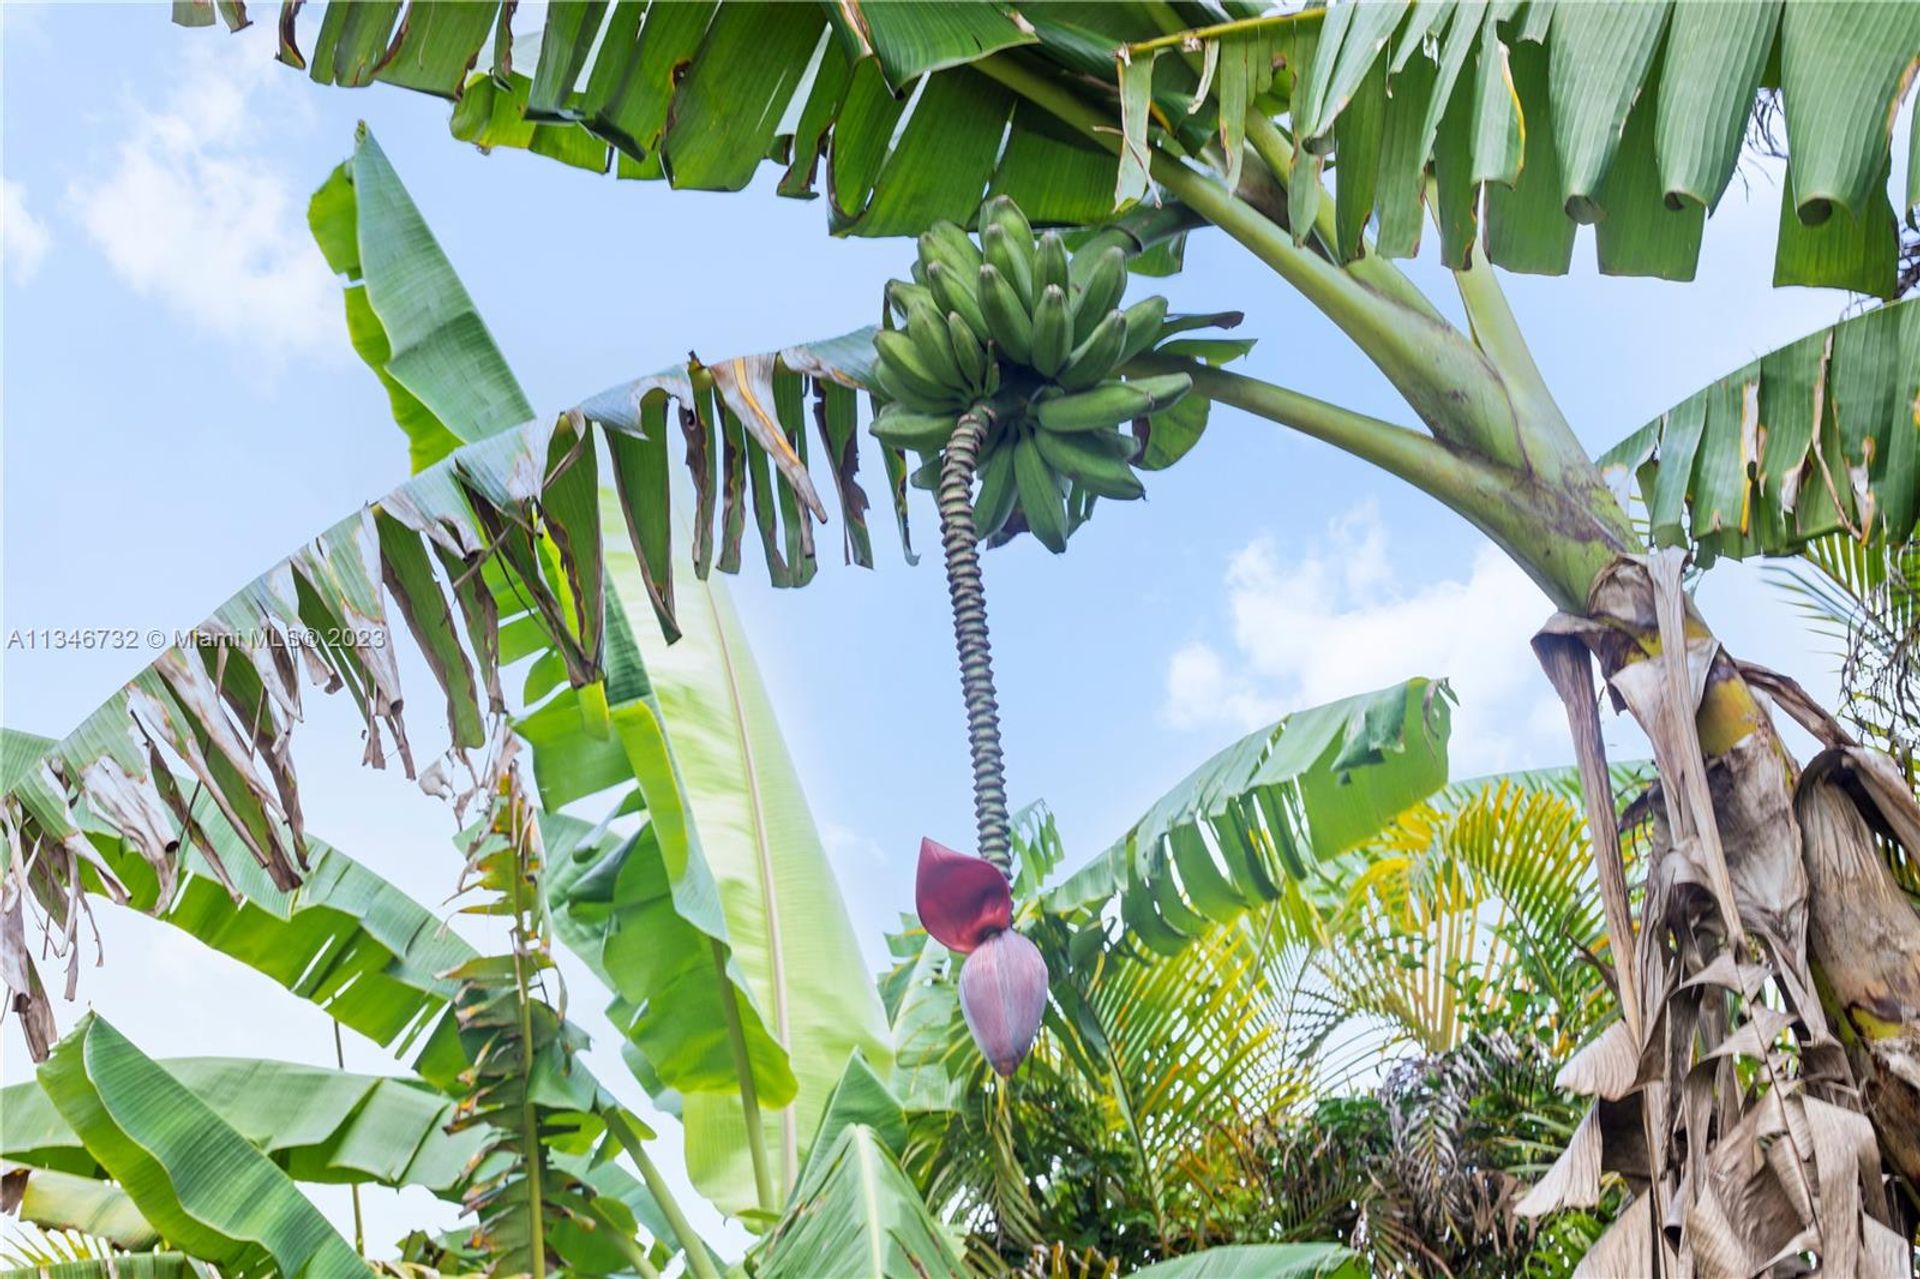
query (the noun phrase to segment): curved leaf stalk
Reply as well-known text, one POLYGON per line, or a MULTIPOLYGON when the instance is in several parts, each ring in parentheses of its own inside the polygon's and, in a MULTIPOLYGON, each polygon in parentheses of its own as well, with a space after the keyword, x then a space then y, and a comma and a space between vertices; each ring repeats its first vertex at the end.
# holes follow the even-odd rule
POLYGON ((988 424, 984 411, 973 409, 962 416, 947 446, 936 494, 968 725, 979 854, 1011 878, 1011 824, 1007 799, 983 585, 970 489, 988 424))
POLYGON ((646 1135, 640 1131, 623 1110, 608 1114, 608 1128, 615 1140, 632 1158, 647 1188, 654 1196, 673 1233, 681 1244, 685 1254, 688 1274, 697 1279, 721 1279, 704 1241, 690 1223, 678 1201, 646 1149, 646 1135))

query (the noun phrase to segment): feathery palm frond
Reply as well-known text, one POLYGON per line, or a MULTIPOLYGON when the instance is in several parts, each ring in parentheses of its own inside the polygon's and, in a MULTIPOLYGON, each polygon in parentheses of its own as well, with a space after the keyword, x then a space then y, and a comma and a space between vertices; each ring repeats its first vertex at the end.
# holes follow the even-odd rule
POLYGON ((1812 542, 1797 563, 1768 569, 1773 581, 1791 594, 1816 631, 1834 641, 1841 664, 1840 712, 1865 736, 1903 761, 1911 774, 1920 751, 1920 543, 1866 546, 1837 534, 1812 542))
POLYGON ((1371 844, 1330 927, 1336 941, 1321 952, 1320 970, 1353 1012, 1384 1018, 1390 1035, 1434 1053, 1460 1045, 1474 1028, 1491 1020, 1513 1025, 1518 1004, 1552 1012, 1561 1053, 1579 1041, 1604 1009, 1603 983, 1581 954, 1604 949, 1605 928, 1594 889, 1582 810, 1572 798, 1509 779, 1494 779, 1448 807, 1446 799, 1412 808, 1371 844))

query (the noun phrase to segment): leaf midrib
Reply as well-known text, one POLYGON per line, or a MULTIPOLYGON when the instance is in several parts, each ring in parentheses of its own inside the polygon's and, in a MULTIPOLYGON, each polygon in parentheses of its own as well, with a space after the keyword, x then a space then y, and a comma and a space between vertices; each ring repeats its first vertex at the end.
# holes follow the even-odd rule
MULTIPOLYGON (((756 864, 764 906, 765 930, 769 954, 776 1033, 781 1046, 791 1052, 791 1042, 785 966, 777 897, 756 759, 744 715, 741 687, 730 642, 713 587, 702 592, 713 625, 745 776, 756 864)), ((797 1137, 793 1103, 781 1110, 783 1182, 790 1189, 797 1171, 797 1137)))

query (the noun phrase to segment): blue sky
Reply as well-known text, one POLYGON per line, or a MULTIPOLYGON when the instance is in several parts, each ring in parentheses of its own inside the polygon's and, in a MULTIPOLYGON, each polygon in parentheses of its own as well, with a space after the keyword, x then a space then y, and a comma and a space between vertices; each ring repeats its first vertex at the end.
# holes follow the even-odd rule
MULTIPOLYGON (((0 632, 39 627, 186 627, 306 537, 405 477, 406 453, 379 388, 348 347, 335 284, 305 233, 306 196, 350 150, 356 120, 368 122, 422 208, 537 406, 552 409, 697 350, 708 358, 772 348, 865 324, 911 251, 904 243, 831 240, 822 208, 755 190, 726 197, 595 177, 515 152, 486 157, 449 139, 442 104, 397 90, 325 91, 272 62, 269 23, 236 37, 171 28, 164 6, 8 6, 4 22, 4 588, 0 632)), ((1198 448, 1173 471, 1150 477, 1148 502, 1104 506, 1062 559, 1025 540, 986 559, 1013 797, 1052 803, 1075 858, 1095 853, 1197 762, 1242 731, 1292 708, 1419 674, 1452 677, 1462 700, 1455 731, 1455 775, 1566 761, 1563 722, 1525 645, 1549 606, 1477 533, 1420 494, 1327 447, 1223 410, 1198 448)), ((826 530, 820 578, 803 592, 772 592, 752 562, 734 591, 864 942, 878 964, 883 930, 910 904, 912 853, 922 833, 960 844, 971 827, 961 723, 937 553, 908 569, 886 524, 876 520, 877 572, 839 567, 837 530, 826 530)), ((1542 367, 1586 444, 1603 448, 1704 381, 1842 314, 1843 294, 1768 288, 1779 188, 1755 167, 1711 223, 1695 284, 1598 279, 1586 240, 1573 278, 1509 280, 1510 295, 1542 367)), ((256 1053, 331 1062, 326 1020, 260 978, 140 919, 103 911, 108 967, 84 974, 81 994, 153 1054, 256 1053)), ((1200 236, 1167 291, 1177 309, 1244 309, 1252 372, 1392 420, 1412 420, 1380 376, 1326 321, 1222 236, 1200 236)), ((429 902, 451 887, 450 817, 399 779, 361 772, 351 717, 328 705, 300 738, 314 828, 429 902)), ((61 735, 153 654, 1 652, 0 711, 6 725, 61 735)), ((1702 603, 1730 647, 1830 692, 1832 661, 1755 571, 1731 567, 1708 578, 1702 603)), ((370 1195, 369 1240, 452 1219, 438 1204, 370 1195)), ((1458 309, 1431 259, 1409 269, 1450 314, 1458 309)), ((29 1066, 11 1025, 3 1040, 9 1082, 29 1066)), ((350 1065, 391 1068, 370 1045, 349 1045, 350 1065)), ((937 552, 930 509, 921 507, 918 545, 937 552)))

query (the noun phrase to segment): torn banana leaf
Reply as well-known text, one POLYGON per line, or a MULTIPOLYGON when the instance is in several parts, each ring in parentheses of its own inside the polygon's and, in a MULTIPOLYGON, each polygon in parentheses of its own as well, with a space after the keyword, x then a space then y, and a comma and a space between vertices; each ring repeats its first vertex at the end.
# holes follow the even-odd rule
MULTIPOLYGON (((457 934, 443 928, 439 917, 345 854, 310 835, 306 839, 313 868, 297 891, 281 891, 246 857, 236 833, 204 795, 191 806, 191 821, 217 850, 237 900, 190 843, 181 848, 172 882, 163 893, 160 874, 141 856, 130 837, 96 811, 83 820, 87 836, 108 868, 128 887, 127 902, 270 977, 296 995, 315 1003, 340 1023, 399 1053, 428 1040, 455 988, 443 975, 475 954, 457 934)), ((52 741, 2 729, 7 746, 44 754, 52 741)))
POLYGON ((1838 532, 1862 544, 1896 545, 1913 540, 1920 521, 1920 302, 1909 300, 1865 312, 1784 346, 1699 390, 1603 454, 1597 462, 1616 484, 1631 476, 1647 509, 1653 541, 1660 546, 1691 546, 1702 564, 1717 558, 1792 554, 1822 535, 1838 532))
MULTIPOLYGON (((454 134, 480 147, 514 146, 578 167, 692 189, 743 190, 763 162, 783 166, 782 194, 814 196, 824 167, 833 228, 857 235, 916 234, 936 219, 968 220, 986 193, 1009 193, 1040 223, 1086 224, 1147 193, 1144 155, 1163 136, 1191 156, 1210 146, 1230 184, 1241 170, 1249 112, 1282 119, 1302 150, 1290 203, 1299 226, 1311 226, 1322 165, 1337 170, 1334 247, 1344 260, 1363 252, 1359 229, 1377 222, 1379 253, 1416 253, 1430 175, 1439 179, 1435 216, 1449 261, 1465 267, 1477 240, 1495 265, 1564 274, 1578 225, 1592 224, 1602 272, 1692 279, 1706 221, 1733 177, 1758 95, 1777 89, 1784 103, 1787 193, 1776 254, 1783 280, 1889 295, 1897 276, 1892 150, 1915 145, 1891 129, 1920 41, 1920 6, 1727 0, 1709 4, 1378 0, 1221 24, 1196 11, 1184 39, 1146 6, 977 3, 625 3, 519 11, 490 2, 447 7, 420 1, 325 12, 317 31, 293 8, 283 17, 280 60, 342 87, 384 81, 455 100, 454 134), (970 64, 1013 57, 1089 103, 1122 138, 1117 157, 1014 96, 970 64), (540 37, 535 65, 511 65, 514 29, 540 37)), ((204 26, 212 14, 189 4, 179 20, 204 26)))

